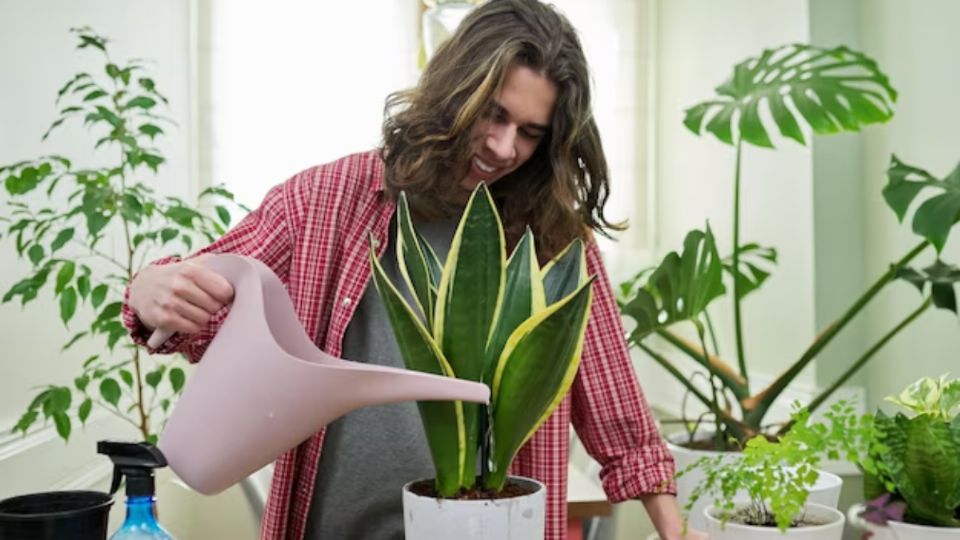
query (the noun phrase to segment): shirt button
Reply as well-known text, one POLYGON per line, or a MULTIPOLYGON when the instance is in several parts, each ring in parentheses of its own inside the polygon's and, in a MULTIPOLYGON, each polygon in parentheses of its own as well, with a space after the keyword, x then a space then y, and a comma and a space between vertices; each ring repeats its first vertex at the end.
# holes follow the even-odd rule
POLYGON ((344 297, 342 304, 343 307, 348 307, 351 305, 352 301, 352 299, 348 297, 344 297))

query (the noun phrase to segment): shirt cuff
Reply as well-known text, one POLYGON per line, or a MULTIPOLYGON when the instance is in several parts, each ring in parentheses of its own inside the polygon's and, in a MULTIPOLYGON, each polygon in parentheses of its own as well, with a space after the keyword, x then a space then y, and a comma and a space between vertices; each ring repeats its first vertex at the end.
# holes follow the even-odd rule
MULTIPOLYGON (((151 354, 170 354, 179 351, 182 344, 190 338, 187 334, 175 333, 158 348, 150 348, 147 343, 153 331, 146 327, 129 305, 130 287, 128 283, 124 293, 124 301, 122 307, 122 323, 126 328, 131 339, 136 344, 142 346, 151 354)), ((152 263, 160 265, 178 261, 178 258, 168 257, 152 263)))
POLYGON ((675 466, 673 458, 666 445, 661 443, 637 449, 604 466, 600 473, 603 488, 612 504, 639 498, 644 495, 653 494, 667 494, 676 495, 675 466))

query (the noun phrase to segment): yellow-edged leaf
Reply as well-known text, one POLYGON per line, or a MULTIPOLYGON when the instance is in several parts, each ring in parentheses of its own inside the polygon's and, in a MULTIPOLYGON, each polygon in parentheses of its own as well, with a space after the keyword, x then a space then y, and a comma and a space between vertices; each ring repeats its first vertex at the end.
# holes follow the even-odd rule
POLYGON ((592 278, 570 295, 520 325, 509 338, 499 361, 494 379, 492 403, 493 412, 491 469, 485 480, 485 487, 499 490, 505 480, 509 465, 518 450, 549 416, 567 393, 579 366, 581 351, 592 298, 592 278))
MULTIPOLYGON (((459 378, 480 382, 483 376, 486 350, 497 307, 502 301, 506 268, 505 243, 503 229, 492 197, 484 184, 480 184, 471 196, 454 236, 441 278, 434 324, 434 337, 459 378)), ((480 419, 483 409, 477 404, 464 404, 465 429, 467 436, 467 448, 476 449, 480 443, 480 419)), ((462 483, 469 488, 475 484, 476 454, 468 451, 463 472, 462 483)))
MULTIPOLYGON (((451 496, 459 489, 469 455, 476 455, 473 450, 468 451, 463 403, 459 402, 419 401, 418 406, 437 475, 436 486, 439 493, 444 496, 451 496)), ((375 285, 384 304, 400 350, 408 369, 453 377, 455 373, 436 343, 399 291, 386 275, 376 255, 375 248, 370 247, 370 260, 375 285)))
POLYGON ((580 239, 576 239, 567 246, 564 250, 545 265, 542 270, 544 289, 546 304, 550 305, 567 296, 579 286, 586 278, 587 268, 583 243, 580 239))
POLYGON ((484 381, 491 385, 497 362, 508 338, 519 325, 536 313, 545 309, 544 289, 537 260, 535 244, 532 232, 528 228, 508 261, 505 286, 501 304, 498 308, 495 324, 487 348, 487 362, 484 373, 484 381))
POLYGON ((426 256, 422 249, 413 225, 405 194, 401 193, 399 199, 397 207, 397 232, 396 253, 399 269, 428 327, 432 327, 435 302, 435 294, 431 282, 430 271, 426 256))

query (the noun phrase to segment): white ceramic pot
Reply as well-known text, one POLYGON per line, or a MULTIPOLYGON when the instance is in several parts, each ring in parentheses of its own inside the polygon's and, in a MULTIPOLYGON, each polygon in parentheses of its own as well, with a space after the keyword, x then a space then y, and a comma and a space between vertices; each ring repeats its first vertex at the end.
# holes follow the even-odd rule
POLYGON ((440 499, 417 495, 408 489, 414 482, 409 483, 403 487, 403 503, 405 538, 411 540, 540 540, 544 537, 546 485, 530 478, 510 477, 511 480, 530 485, 536 490, 528 495, 503 499, 463 500, 440 499))
POLYGON ((706 530, 711 540, 766 540, 785 537, 791 540, 841 540, 843 535, 843 528, 845 521, 844 515, 835 509, 817 504, 806 504, 805 513, 808 517, 825 521, 824 525, 793 528, 787 529, 784 533, 775 527, 758 527, 729 522, 722 526, 720 521, 713 514, 714 509, 711 505, 703 511, 706 522, 706 530))
POLYGON ((932 527, 892 521, 886 526, 877 525, 864 520, 859 516, 865 507, 862 503, 851 506, 848 512, 848 520, 854 526, 872 533, 871 540, 960 540, 960 528, 952 528, 932 527))
POLYGON ((960 528, 950 528, 926 526, 892 521, 888 523, 888 527, 892 533, 893 540, 960 540, 960 528))
MULTIPOLYGON (((684 432, 668 437, 668 446, 674 458, 677 472, 696 462, 703 457, 725 455, 730 461, 741 458, 738 452, 721 452, 698 450, 691 450, 678 444, 688 439, 688 434, 684 432)), ((842 479, 837 475, 824 471, 820 471, 820 476, 810 492, 808 502, 822 505, 832 508, 837 508, 842 486, 842 479)), ((678 503, 682 509, 686 505, 690 495, 695 487, 704 481, 705 476, 702 470, 694 470, 677 479, 678 503)), ((706 525, 703 510, 713 502, 705 498, 701 498, 690 511, 688 519, 689 527, 703 531, 706 525)), ((708 433, 697 437, 710 437, 708 433)))

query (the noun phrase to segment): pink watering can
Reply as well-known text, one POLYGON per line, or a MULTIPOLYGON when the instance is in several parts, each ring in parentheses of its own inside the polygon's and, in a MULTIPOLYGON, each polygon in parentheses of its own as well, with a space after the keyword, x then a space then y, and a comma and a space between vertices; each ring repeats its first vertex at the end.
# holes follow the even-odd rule
MULTIPOLYGON (((309 438, 326 424, 352 410, 369 405, 421 400, 457 400, 487 404, 490 390, 481 383, 418 372, 359 363, 336 358, 318 350, 301 325, 285 287, 271 269, 257 259, 223 253, 210 259, 208 267, 224 276, 234 287, 235 295, 231 309, 189 381, 157 443, 174 472, 194 490, 208 495, 218 493, 275 460, 278 456, 309 438)), ((164 342, 172 333, 158 328, 148 343, 155 348, 164 342)))

